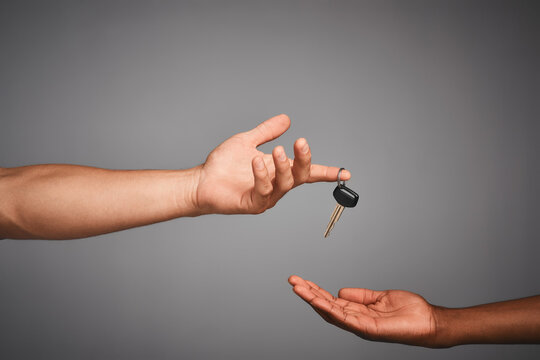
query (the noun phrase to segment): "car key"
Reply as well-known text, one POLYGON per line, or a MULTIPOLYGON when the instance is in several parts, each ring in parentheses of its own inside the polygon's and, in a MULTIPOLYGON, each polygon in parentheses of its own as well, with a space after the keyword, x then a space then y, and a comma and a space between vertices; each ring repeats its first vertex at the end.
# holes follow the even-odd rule
POLYGON ((336 206, 333 212, 329 223, 324 233, 324 237, 326 238, 335 225, 339 219, 345 207, 355 207, 359 199, 359 195, 355 192, 349 188, 345 186, 345 181, 341 181, 340 178, 341 173, 344 168, 340 168, 338 174, 337 187, 333 190, 333 195, 337 202, 336 206))

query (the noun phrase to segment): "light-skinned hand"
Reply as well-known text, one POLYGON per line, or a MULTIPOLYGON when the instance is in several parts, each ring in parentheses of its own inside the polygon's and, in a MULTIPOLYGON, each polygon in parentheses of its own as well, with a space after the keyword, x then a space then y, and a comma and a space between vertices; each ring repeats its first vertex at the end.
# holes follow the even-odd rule
MULTIPOLYGON (((252 130, 234 135, 215 148, 208 156, 205 163, 198 168, 198 183, 196 193, 197 208, 203 213, 212 213, 233 214, 237 213, 258 214, 272 207, 291 189, 301 184, 325 181, 329 182, 336 181, 339 168, 320 165, 311 164, 311 150, 305 138, 298 138, 294 144, 294 160, 288 157, 283 146, 277 146, 273 149, 272 154, 266 154, 258 150, 258 146, 277 138, 290 128, 290 118, 286 115, 282 114, 264 121, 252 130)), ((341 176, 341 180, 348 180, 351 176, 349 172, 344 170, 341 176)))

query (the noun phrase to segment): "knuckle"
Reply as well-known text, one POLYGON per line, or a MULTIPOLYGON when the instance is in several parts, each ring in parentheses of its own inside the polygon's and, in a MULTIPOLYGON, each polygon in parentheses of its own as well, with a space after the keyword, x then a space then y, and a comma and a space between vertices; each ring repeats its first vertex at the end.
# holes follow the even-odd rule
POLYGON ((261 195, 266 198, 270 196, 271 195, 273 191, 273 186, 272 188, 271 184, 267 184, 263 186, 260 192, 261 195))
POLYGON ((294 179, 291 175, 291 177, 289 177, 280 183, 280 190, 283 191, 287 191, 291 189, 294 185, 294 179))
POLYGON ((294 178, 297 184, 301 184, 307 182, 310 176, 310 172, 309 171, 305 171, 299 170, 294 172, 294 178))
POLYGON ((297 181, 300 183, 306 183, 309 178, 309 174, 305 173, 302 173, 301 175, 297 177, 297 181))

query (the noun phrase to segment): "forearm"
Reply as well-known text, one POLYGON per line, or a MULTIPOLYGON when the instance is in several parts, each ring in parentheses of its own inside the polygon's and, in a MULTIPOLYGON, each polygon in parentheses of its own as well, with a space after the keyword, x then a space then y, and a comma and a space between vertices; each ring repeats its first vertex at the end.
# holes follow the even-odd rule
POLYGON ((16 168, 0 169, 0 238, 21 238, 66 239, 86 237, 158 222, 182 216, 197 216, 196 189, 198 168, 186 170, 108 170, 89 167, 69 165, 36 165, 16 168))
POLYGON ((435 315, 437 324, 436 347, 447 347, 464 344, 483 343, 540 343, 540 295, 526 298, 476 306, 467 308, 455 309, 435 307, 435 315))

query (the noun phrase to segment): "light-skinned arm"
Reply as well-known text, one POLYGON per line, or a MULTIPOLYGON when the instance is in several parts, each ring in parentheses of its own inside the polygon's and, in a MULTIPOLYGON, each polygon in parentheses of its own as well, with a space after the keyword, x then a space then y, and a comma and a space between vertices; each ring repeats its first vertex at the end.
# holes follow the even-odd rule
MULTIPOLYGON (((339 168, 311 164, 311 152, 307 141, 301 137, 294 143, 294 160, 288 158, 282 146, 276 146, 271 154, 266 154, 256 149, 260 145, 277 138, 290 127, 290 119, 283 114, 269 119, 249 131, 232 136, 213 150, 203 164, 187 170, 110 170, 74 165, 37 165, 12 168, 0 168, 0 238, 25 239, 71 239, 93 236, 185 216, 195 216, 214 213, 221 214, 258 214, 274 206, 280 198, 292 188, 302 184, 323 181, 336 181, 339 168)), ((341 178, 348 180, 351 173, 344 171, 341 178)))
POLYGON ((378 291, 360 288, 342 288, 337 298, 314 283, 297 276, 292 276, 288 279, 295 293, 313 307, 318 314, 328 322, 367 340, 400 343, 435 348, 443 348, 467 344, 540 343, 540 296, 536 296, 463 308, 448 308, 432 305, 419 295, 407 291, 397 290, 378 291))

